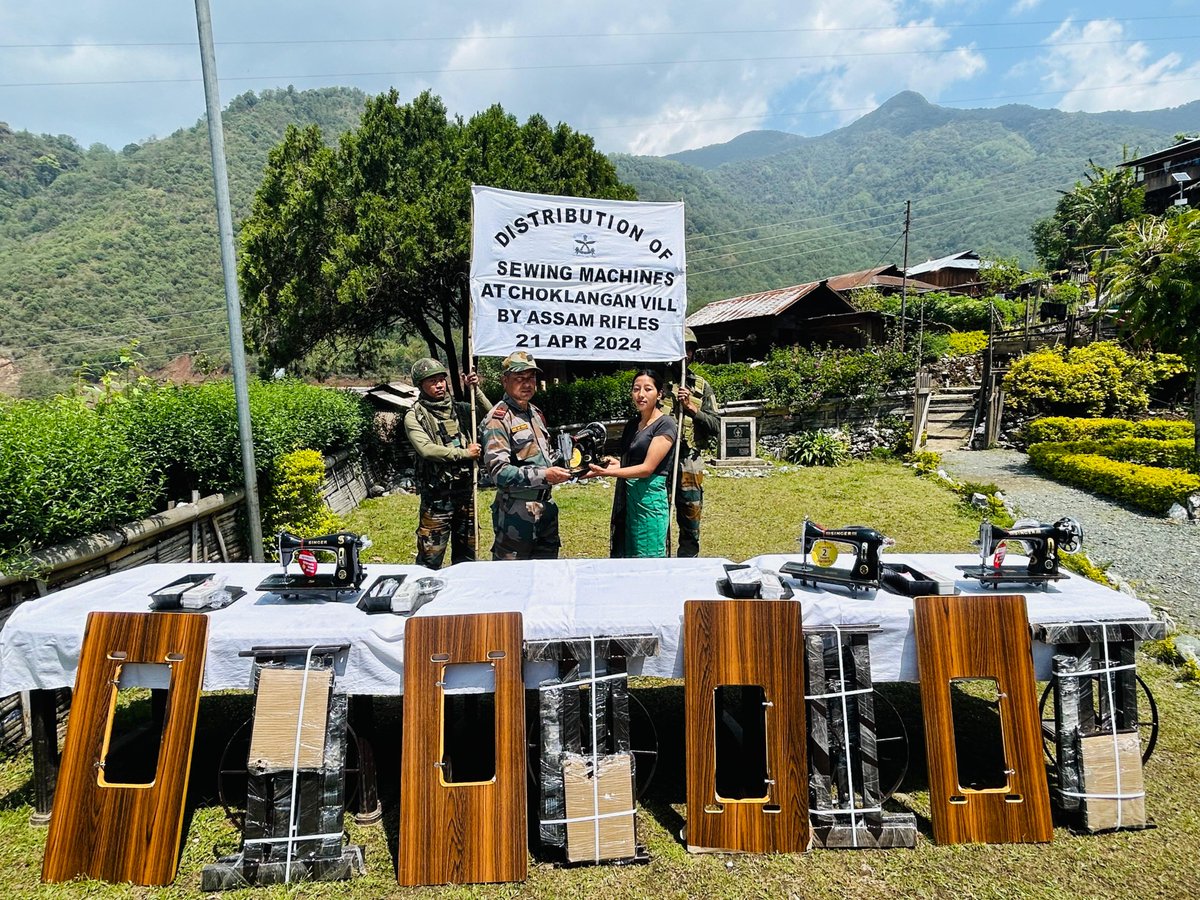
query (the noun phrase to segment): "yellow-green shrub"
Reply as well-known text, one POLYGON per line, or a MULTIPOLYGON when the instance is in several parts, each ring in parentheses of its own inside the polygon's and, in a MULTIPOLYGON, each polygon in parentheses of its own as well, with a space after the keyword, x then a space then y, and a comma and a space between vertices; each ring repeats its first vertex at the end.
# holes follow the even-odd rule
POLYGON ((1186 421, 1151 419, 1134 422, 1127 419, 1113 418, 1079 418, 1059 416, 1038 418, 1025 426, 1023 436, 1027 444, 1089 440, 1102 441, 1131 437, 1165 440, 1191 439, 1194 432, 1193 424, 1186 421))
POLYGON ((1094 453, 1076 453, 1072 444, 1044 443, 1031 446, 1028 451, 1030 461, 1036 469, 1054 479, 1094 493, 1124 502, 1161 516, 1174 502, 1183 502, 1187 496, 1200 490, 1200 476, 1176 469, 1159 468, 1114 460, 1094 453))
POLYGON ((966 332, 952 332, 947 335, 948 354, 955 356, 968 356, 976 354, 987 348, 988 340, 987 334, 982 331, 968 331, 966 332))
POLYGON ((1069 348, 1047 347, 1026 355, 1015 362, 1003 381, 1008 404, 1019 415, 1135 416, 1147 410, 1149 400, 1147 389, 1154 379, 1154 368, 1149 362, 1128 353, 1114 342, 1098 342, 1083 347, 1069 348))
POLYGON ((1159 440, 1148 438, 1129 437, 1108 441, 1076 441, 1056 443, 1056 452, 1080 455, 1096 455, 1119 461, 1167 469, 1178 469, 1197 472, 1197 463, 1192 439, 1170 440, 1159 440))
POLYGON ((264 540, 268 551, 272 551, 278 531, 287 531, 303 538, 338 531, 343 525, 323 501, 321 486, 325 476, 324 458, 320 452, 313 450, 297 450, 277 457, 263 501, 264 540))

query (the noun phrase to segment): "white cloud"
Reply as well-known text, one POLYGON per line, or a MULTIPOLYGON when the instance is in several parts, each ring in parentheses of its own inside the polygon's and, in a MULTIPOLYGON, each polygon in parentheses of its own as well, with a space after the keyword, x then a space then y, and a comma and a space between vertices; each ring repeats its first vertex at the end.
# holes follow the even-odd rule
POLYGON ((1046 70, 1041 80, 1052 90, 1064 91, 1058 107, 1070 111, 1097 111, 1117 109, 1143 110, 1176 106, 1196 99, 1200 76, 1200 61, 1187 66, 1180 53, 1172 52, 1155 57, 1144 42, 1113 43, 1126 40, 1123 25, 1113 20, 1094 20, 1078 25, 1068 19, 1046 41, 1048 50, 1041 61, 1046 70))
POLYGON ((1010 12, 1015 15, 1032 10, 1040 5, 1041 0, 1017 0, 1010 12))

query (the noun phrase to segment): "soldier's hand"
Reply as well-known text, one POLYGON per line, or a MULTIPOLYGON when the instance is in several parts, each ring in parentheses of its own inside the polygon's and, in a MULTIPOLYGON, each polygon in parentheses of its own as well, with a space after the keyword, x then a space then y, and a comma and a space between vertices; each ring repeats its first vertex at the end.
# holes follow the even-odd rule
POLYGON ((472 371, 463 374, 462 380, 463 382, 464 388, 472 388, 478 385, 481 382, 477 373, 478 372, 472 371))
POLYGON ((569 470, 560 466, 554 466, 546 468, 544 478, 547 483, 553 485, 564 483, 572 477, 569 470))
POLYGON ((694 409, 691 402, 692 392, 686 386, 681 386, 677 389, 676 397, 682 409, 686 414, 690 415, 694 414, 694 409))
POLYGON ((472 442, 466 448, 470 459, 479 459, 481 454, 481 447, 479 443, 472 442))

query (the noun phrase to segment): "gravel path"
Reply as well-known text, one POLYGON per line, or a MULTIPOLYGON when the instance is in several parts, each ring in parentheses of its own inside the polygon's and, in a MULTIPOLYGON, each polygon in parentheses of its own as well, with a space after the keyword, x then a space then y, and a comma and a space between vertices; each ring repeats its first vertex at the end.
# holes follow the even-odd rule
POLYGON ((1025 454, 1011 450, 959 451, 942 453, 943 468, 957 480, 994 483, 1021 515, 1052 523, 1067 514, 1081 523, 1084 530, 1084 549, 1096 562, 1112 562, 1111 570, 1134 586, 1140 598, 1155 606, 1163 606, 1179 625, 1191 631, 1200 630, 1200 524, 1175 524, 1164 518, 1148 516, 1079 490, 1040 477, 1027 462, 1025 454))

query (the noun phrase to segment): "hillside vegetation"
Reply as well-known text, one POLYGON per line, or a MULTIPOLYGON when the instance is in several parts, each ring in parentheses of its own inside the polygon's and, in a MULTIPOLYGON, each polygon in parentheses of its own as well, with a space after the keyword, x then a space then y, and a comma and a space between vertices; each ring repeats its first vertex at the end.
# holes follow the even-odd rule
MULTIPOLYGON (((757 131, 720 145, 665 158, 614 156, 619 175, 646 199, 687 201, 690 305, 899 260, 904 200, 914 201, 910 261, 970 248, 1031 263, 1029 224, 1050 213, 1059 194, 1080 176, 1089 158, 1112 166, 1127 148, 1146 152, 1169 144, 1175 132, 1193 128, 1200 104, 1146 113, 1069 114, 1021 106, 960 111, 935 106, 907 92, 846 127, 816 138, 757 131)), ((43 395, 62 387, 84 363, 103 366, 135 338, 150 364, 160 365, 183 353, 219 360, 228 355, 206 128, 201 122, 163 138, 114 151, 99 144, 85 150, 67 136, 37 136, 0 125, 0 392, 43 395)), ((357 123, 366 95, 348 88, 247 93, 231 101, 224 116, 235 224, 245 216, 271 147, 280 141, 288 124, 318 124, 329 141, 357 123)))

